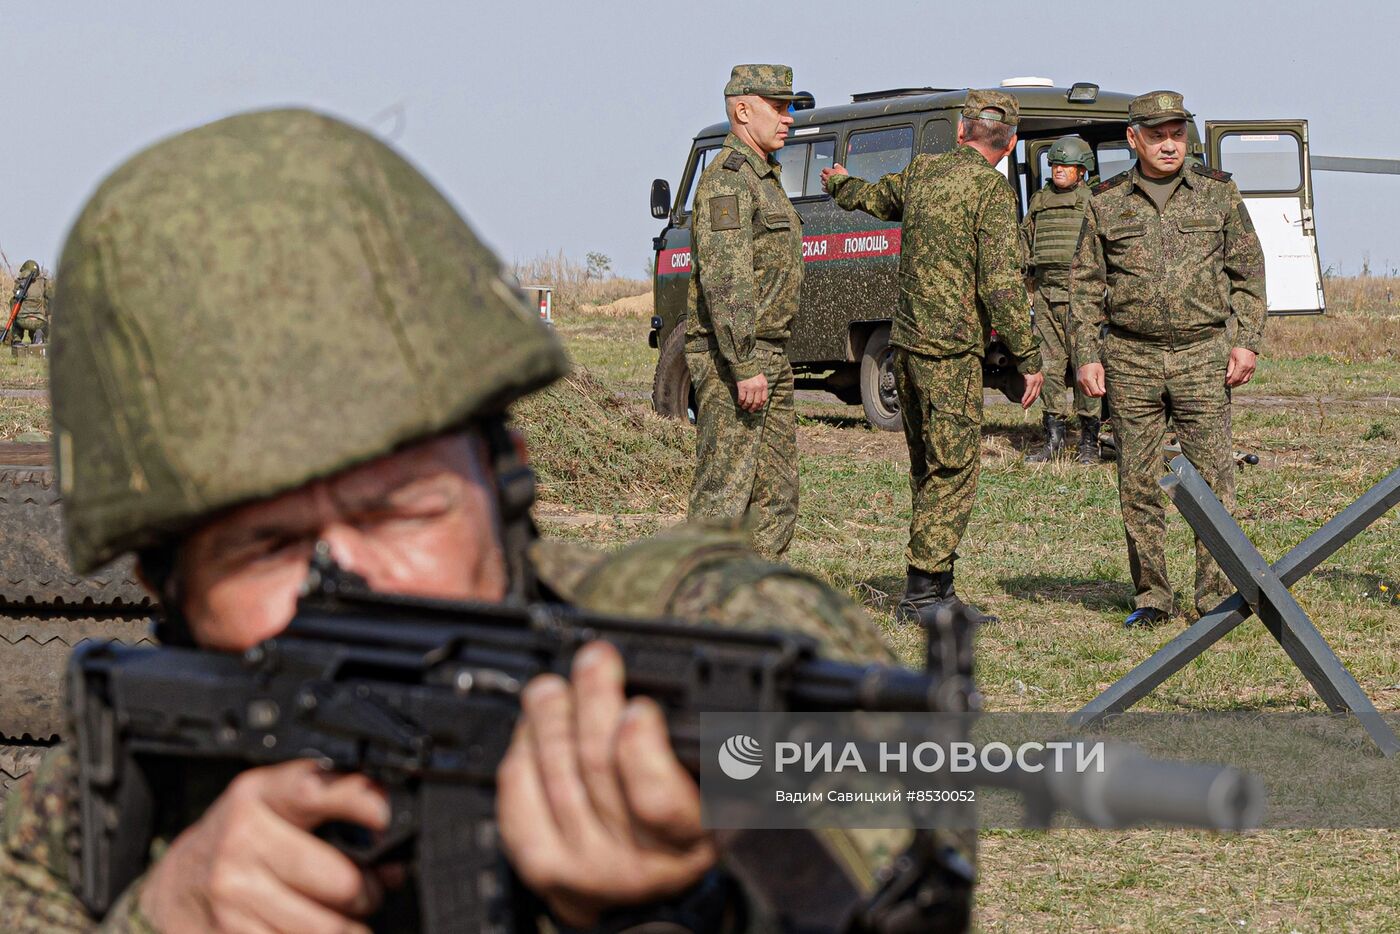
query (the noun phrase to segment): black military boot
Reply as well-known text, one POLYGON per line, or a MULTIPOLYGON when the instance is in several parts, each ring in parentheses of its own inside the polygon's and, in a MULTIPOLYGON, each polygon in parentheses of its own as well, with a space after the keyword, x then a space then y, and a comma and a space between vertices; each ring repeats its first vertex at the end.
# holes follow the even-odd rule
POLYGON ((970 622, 976 625, 1000 622, 1000 618, 990 614, 985 613, 978 608, 961 600, 954 588, 954 574, 951 569, 936 576, 936 584, 940 592, 940 598, 937 605, 949 607, 956 613, 960 611, 965 613, 970 622))
POLYGON ((1065 446, 1067 430, 1066 421, 1046 412, 1042 418, 1046 433, 1046 443, 1041 449, 1025 457, 1025 463, 1045 463, 1058 457, 1065 446))
POLYGON ((1100 419, 1095 417, 1081 417, 1081 435, 1077 448, 1076 463, 1086 465, 1097 464, 1101 461, 1099 443, 1100 419))
POLYGON ((921 609, 938 601, 941 592, 936 585, 936 576, 912 566, 907 567, 906 590, 896 609, 896 619, 900 622, 919 622, 921 609))

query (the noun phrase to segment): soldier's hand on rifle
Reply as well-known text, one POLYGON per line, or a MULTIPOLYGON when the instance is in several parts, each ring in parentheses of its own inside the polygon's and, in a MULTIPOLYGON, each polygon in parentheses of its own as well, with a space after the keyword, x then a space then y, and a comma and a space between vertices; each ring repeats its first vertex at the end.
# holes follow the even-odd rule
POLYGON ((362 775, 328 773, 306 759, 241 772, 203 816, 175 839, 167 853, 154 865, 140 890, 140 910, 158 931, 369 932, 358 920, 370 914, 380 904, 382 889, 377 880, 310 831, 329 821, 345 821, 378 831, 389 825, 389 806, 383 792, 362 775))
POLYGON ((1043 386, 1044 378, 1043 372, 1024 376, 1025 388, 1021 401, 1022 409, 1028 409, 1040 395, 1043 386))
POLYGON ((769 391, 768 382, 764 374, 760 373, 753 377, 740 381, 736 384, 739 406, 745 410, 751 412, 761 411, 768 401, 769 391))
POLYGON ((1102 363, 1088 363, 1077 370, 1077 379, 1079 386, 1084 393, 1091 397, 1102 397, 1106 394, 1105 381, 1105 372, 1102 363))
POLYGON ((849 173, 843 165, 837 163, 829 167, 822 169, 820 175, 822 186, 825 188, 830 178, 836 175, 848 175, 849 173))
POLYGON ((1247 383, 1252 377, 1256 368, 1257 354, 1242 347, 1235 347, 1231 352, 1227 368, 1226 385, 1233 388, 1247 383))
POLYGON ((663 715, 655 703, 645 698, 624 699, 622 661, 614 647, 594 642, 576 655, 570 682, 549 674, 531 680, 522 699, 522 715, 508 751, 499 768, 497 809, 502 846, 521 880, 543 898, 558 920, 569 926, 590 927, 609 908, 660 901, 685 891, 699 881, 718 859, 714 843, 702 827, 699 789, 672 752, 663 715))

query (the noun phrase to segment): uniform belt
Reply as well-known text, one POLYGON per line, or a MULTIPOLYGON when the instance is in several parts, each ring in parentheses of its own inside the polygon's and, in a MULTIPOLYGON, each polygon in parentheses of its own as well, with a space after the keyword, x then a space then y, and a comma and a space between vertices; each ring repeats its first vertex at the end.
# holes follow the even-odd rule
POLYGON ((1106 327, 1108 334, 1129 341, 1175 347, 1190 346, 1225 334, 1224 324, 1211 326, 1191 332, 1170 337, 1144 335, 1110 324, 1106 327))
MULTIPOLYGON (((718 344, 712 335, 702 335, 694 337, 688 337, 685 346, 686 352, 693 352, 718 351, 718 344)), ((786 351, 786 340, 780 340, 761 338, 755 338, 755 348, 762 348, 782 353, 786 351)))

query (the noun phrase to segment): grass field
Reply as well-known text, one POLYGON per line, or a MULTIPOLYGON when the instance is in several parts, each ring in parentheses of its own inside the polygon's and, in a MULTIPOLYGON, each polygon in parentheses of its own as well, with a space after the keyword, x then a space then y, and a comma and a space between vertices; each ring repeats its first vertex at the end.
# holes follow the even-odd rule
MULTIPOLYGON (((1263 832, 1240 836, 1167 831, 1030 833, 1001 831, 982 835, 978 925, 985 931, 1400 931, 1400 850, 1395 833, 1380 831, 1263 832)), ((997 404, 988 408, 979 499, 958 567, 960 592, 1005 620, 978 635, 979 679, 991 710, 1076 710, 1178 631, 1185 619, 1157 631, 1128 633, 1119 625, 1132 602, 1112 465, 1026 467, 1020 457, 1038 438, 1040 413, 997 404)), ((1333 280, 1329 293, 1334 313, 1324 318, 1271 321, 1258 378, 1236 397, 1236 447, 1260 454, 1261 464, 1238 473, 1239 520, 1267 559, 1275 560, 1400 463, 1400 315, 1383 301, 1385 280, 1333 280)), ((557 329, 583 372, 520 407, 541 477, 540 520, 545 532, 609 547, 682 519, 694 453, 690 427, 655 417, 647 405, 656 353, 646 346, 648 304, 594 307, 579 299, 558 313, 557 329)), ((922 634, 893 622, 893 608, 903 586, 903 551, 910 509, 903 437, 867 428, 859 410, 820 398, 799 400, 802 508, 790 559, 859 600, 907 662, 917 662, 922 634)), ((1400 516, 1392 511, 1293 590, 1378 708, 1400 711, 1400 516)), ((1261 625, 1252 621, 1207 652, 1140 706, 1159 711, 1326 709, 1261 625)), ((44 399, 0 397, 0 441, 48 424, 44 399)), ((1181 606, 1190 607, 1191 550, 1188 526, 1173 512, 1169 528, 1170 570, 1181 606)), ((14 363, 0 356, 0 387, 42 387, 43 363, 14 363)), ((1400 764, 1391 763, 1390 778, 1400 783, 1400 764)))

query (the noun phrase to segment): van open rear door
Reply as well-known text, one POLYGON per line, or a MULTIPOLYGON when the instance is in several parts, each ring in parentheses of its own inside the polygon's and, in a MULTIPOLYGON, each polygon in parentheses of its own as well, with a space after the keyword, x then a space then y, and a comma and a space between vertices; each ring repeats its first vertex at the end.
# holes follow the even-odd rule
POLYGON ((1278 315, 1323 313, 1325 306, 1314 218, 1307 120, 1271 120, 1267 121, 1207 121, 1206 128, 1208 161, 1211 165, 1231 173, 1242 194, 1263 247, 1266 263, 1268 313, 1278 315))

